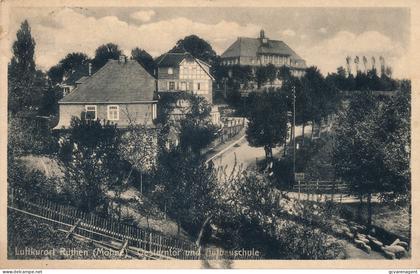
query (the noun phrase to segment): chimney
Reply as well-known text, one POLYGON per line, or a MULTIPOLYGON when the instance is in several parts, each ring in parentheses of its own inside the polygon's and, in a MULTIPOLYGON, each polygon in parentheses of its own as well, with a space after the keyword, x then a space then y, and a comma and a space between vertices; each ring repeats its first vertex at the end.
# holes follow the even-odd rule
POLYGON ((92 65, 89 61, 88 66, 88 76, 91 76, 92 74, 92 65))
POLYGON ((127 60, 126 56, 122 54, 122 55, 119 56, 119 63, 124 64, 125 64, 127 60))

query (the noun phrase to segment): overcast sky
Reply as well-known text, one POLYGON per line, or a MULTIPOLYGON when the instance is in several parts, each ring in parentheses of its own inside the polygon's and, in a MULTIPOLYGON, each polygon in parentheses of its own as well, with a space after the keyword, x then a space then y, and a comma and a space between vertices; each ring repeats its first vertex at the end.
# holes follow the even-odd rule
POLYGON ((81 51, 93 57, 94 51, 99 45, 109 42, 117 43, 128 56, 132 48, 139 47, 146 50, 155 57, 172 48, 176 41, 190 34, 195 34, 208 41, 219 55, 240 36, 258 37, 260 29, 264 29, 267 36, 272 39, 283 40, 310 64, 318 66, 324 74, 335 71, 338 66, 345 66, 345 57, 358 55, 377 58, 381 55, 385 57, 387 64, 392 66, 395 77, 409 77, 408 56, 410 33, 410 10, 405 8, 216 8, 212 7, 198 8, 183 7, 171 8, 134 8, 14 8, 10 13, 10 46, 16 38, 16 31, 24 19, 28 19, 36 42, 36 63, 39 68, 46 69, 54 65, 69 52, 81 51))

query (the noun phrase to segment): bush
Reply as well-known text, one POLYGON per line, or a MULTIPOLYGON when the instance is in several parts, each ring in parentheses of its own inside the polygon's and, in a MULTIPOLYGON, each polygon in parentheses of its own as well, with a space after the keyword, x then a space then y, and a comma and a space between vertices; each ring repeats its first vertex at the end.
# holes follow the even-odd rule
POLYGON ((42 120, 31 117, 15 117, 9 116, 8 127, 8 143, 9 148, 17 156, 21 155, 34 154, 39 155, 46 154, 50 155, 58 151, 58 145, 57 141, 51 133, 49 128, 49 124, 47 120, 42 120))
POLYGON ((283 259, 313 259, 311 260, 319 259, 336 259, 343 251, 342 246, 333 238, 322 232, 320 229, 287 221, 285 221, 284 225, 278 232, 279 252, 283 259))

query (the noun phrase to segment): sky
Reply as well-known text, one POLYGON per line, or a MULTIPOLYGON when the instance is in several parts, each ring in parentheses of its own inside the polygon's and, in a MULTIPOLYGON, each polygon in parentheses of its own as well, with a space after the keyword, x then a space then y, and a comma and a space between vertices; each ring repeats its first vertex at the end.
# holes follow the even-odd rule
POLYGON ((380 55, 384 57, 387 65, 392 67, 394 76, 398 78, 409 77, 410 10, 406 8, 277 8, 191 7, 157 7, 137 8, 133 7, 115 8, 80 7, 28 8, 15 7, 10 11, 8 38, 11 46, 16 38, 16 33, 22 21, 28 19, 36 44, 35 55, 38 68, 45 70, 54 65, 67 54, 71 52, 84 52, 93 58, 95 49, 102 44, 110 42, 118 44, 128 56, 134 47, 140 47, 156 57, 172 48, 179 39, 191 34, 195 34, 209 42, 215 51, 220 54, 239 37, 258 37, 260 30, 264 28, 267 38, 284 41, 311 65, 315 65, 325 74, 336 71, 337 66, 345 66, 345 56, 366 56, 370 60, 373 55, 378 60, 380 55))

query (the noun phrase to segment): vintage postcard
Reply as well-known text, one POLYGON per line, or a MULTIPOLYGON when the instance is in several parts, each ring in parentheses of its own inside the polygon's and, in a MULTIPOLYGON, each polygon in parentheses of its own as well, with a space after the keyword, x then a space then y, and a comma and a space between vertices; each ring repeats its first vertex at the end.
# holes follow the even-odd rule
POLYGON ((415 149, 418 127, 418 105, 415 94, 419 68, 419 9, 415 1, 322 1, 289 3, 284 1, 101 1, 4 1, 0 2, 1 78, 1 268, 282 268, 419 268, 418 193, 415 149))

